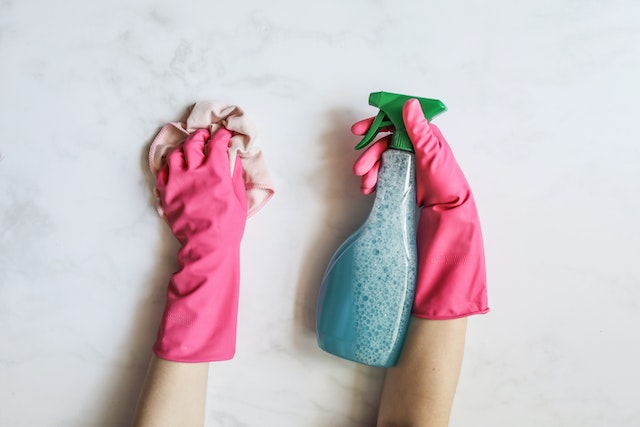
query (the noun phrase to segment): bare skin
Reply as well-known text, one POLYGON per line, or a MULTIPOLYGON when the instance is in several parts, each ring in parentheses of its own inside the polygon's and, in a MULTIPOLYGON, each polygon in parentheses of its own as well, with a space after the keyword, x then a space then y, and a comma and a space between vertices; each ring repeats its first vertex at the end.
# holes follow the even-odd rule
POLYGON ((380 404, 377 427, 447 427, 460 372, 464 348, 467 320, 466 318, 450 320, 430 320, 412 317, 405 344, 398 363, 395 367, 387 369, 380 404))
MULTIPOLYGON (((466 318, 451 320, 430 320, 412 317, 403 350, 397 366, 387 369, 380 404, 377 427, 447 427, 462 363, 467 322, 466 318)), ((133 421, 133 427, 172 427, 178 425, 186 427, 200 427, 204 425, 207 383, 209 363, 183 363, 164 360, 153 356, 133 421)))
POLYGON ((184 363, 168 361, 153 356, 147 374, 144 386, 139 399, 133 423, 133 427, 173 427, 177 426, 190 427, 200 427, 204 425, 206 397, 209 363, 184 363))

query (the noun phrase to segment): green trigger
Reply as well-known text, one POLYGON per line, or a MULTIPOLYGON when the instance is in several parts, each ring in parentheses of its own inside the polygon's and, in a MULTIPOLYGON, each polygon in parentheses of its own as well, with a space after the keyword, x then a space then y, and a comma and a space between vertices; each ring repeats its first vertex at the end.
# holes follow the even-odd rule
POLYGON ((393 124, 385 112, 381 110, 376 116, 374 120, 366 133, 361 141, 356 145, 355 149, 358 150, 363 148, 367 146, 374 139, 381 129, 388 126, 392 126, 393 124))
POLYGON ((375 118, 367 132, 355 148, 358 150, 365 147, 370 144, 379 132, 385 128, 392 128, 393 135, 389 143, 389 148, 413 152, 413 146, 405 127, 403 116, 403 108, 407 101, 411 99, 416 99, 419 103, 425 118, 430 121, 437 115, 445 111, 447 107, 439 100, 435 99, 423 98, 385 92, 372 92, 369 97, 369 104, 379 108, 379 112, 375 118))

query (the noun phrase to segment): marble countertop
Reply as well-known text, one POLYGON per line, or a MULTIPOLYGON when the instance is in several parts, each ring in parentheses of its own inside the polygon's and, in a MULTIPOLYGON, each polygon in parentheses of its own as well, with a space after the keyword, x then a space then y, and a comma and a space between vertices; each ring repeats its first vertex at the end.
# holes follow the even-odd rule
POLYGON ((640 63, 640 3, 629 0, 605 2, 552 1, 514 2, 505 0, 440 2, 376 0, 305 2, 275 0, 236 2, 0 0, 0 426, 125 426, 129 423, 148 363, 170 273, 175 270, 176 243, 154 209, 146 163, 148 144, 163 123, 180 118, 190 103, 206 98, 242 105, 255 122, 278 192, 265 208, 248 222, 242 248, 242 275, 237 357, 210 369, 207 426, 351 427, 371 425, 375 416, 383 372, 326 355, 317 347, 313 328, 316 297, 324 267, 337 245, 365 219, 373 198, 362 196, 350 166, 357 155, 349 125, 376 112, 366 104, 369 92, 381 90, 440 98, 450 110, 437 119, 474 189, 485 233, 491 314, 470 319, 465 359, 452 417, 452 427, 536 427, 543 426, 624 427, 639 426, 640 227, 638 110, 640 63))

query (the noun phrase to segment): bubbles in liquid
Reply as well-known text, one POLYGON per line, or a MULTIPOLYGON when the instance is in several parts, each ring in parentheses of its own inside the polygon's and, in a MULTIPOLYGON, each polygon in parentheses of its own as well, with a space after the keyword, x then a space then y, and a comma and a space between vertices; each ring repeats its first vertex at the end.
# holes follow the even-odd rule
POLYGON ((402 347, 413 301, 416 275, 415 214, 415 172, 412 154, 395 150, 388 150, 383 155, 382 166, 379 173, 376 200, 367 221, 335 253, 323 278, 316 321, 319 346, 327 351, 347 359, 375 366, 390 366, 395 363, 402 347))
POLYGON ((353 289, 355 328, 355 356, 357 360, 370 365, 387 365, 391 350, 392 357, 397 357, 406 330, 413 299, 416 274, 415 233, 415 192, 413 171, 412 156, 407 153, 394 150, 389 150, 383 154, 383 164, 379 173, 378 187, 375 204, 369 218, 363 227, 361 236, 354 242, 353 255, 355 285, 353 289), (399 304, 403 309, 398 313, 399 304))

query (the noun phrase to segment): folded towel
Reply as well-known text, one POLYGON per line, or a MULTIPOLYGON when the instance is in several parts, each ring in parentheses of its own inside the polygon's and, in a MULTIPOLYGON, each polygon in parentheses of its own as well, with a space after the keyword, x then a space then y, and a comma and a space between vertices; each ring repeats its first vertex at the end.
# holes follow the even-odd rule
POLYGON ((200 101, 191 107, 186 122, 174 122, 166 124, 160 131, 151 145, 149 155, 149 165, 154 176, 164 166, 167 153, 185 140, 188 135, 200 128, 208 128, 212 135, 219 127, 224 127, 233 132, 230 145, 228 150, 232 175, 236 161, 236 157, 240 157, 247 196, 248 210, 248 217, 252 216, 264 206, 274 194, 274 189, 262 151, 255 146, 256 130, 254 125, 248 118, 240 107, 219 102, 211 101, 200 101))

